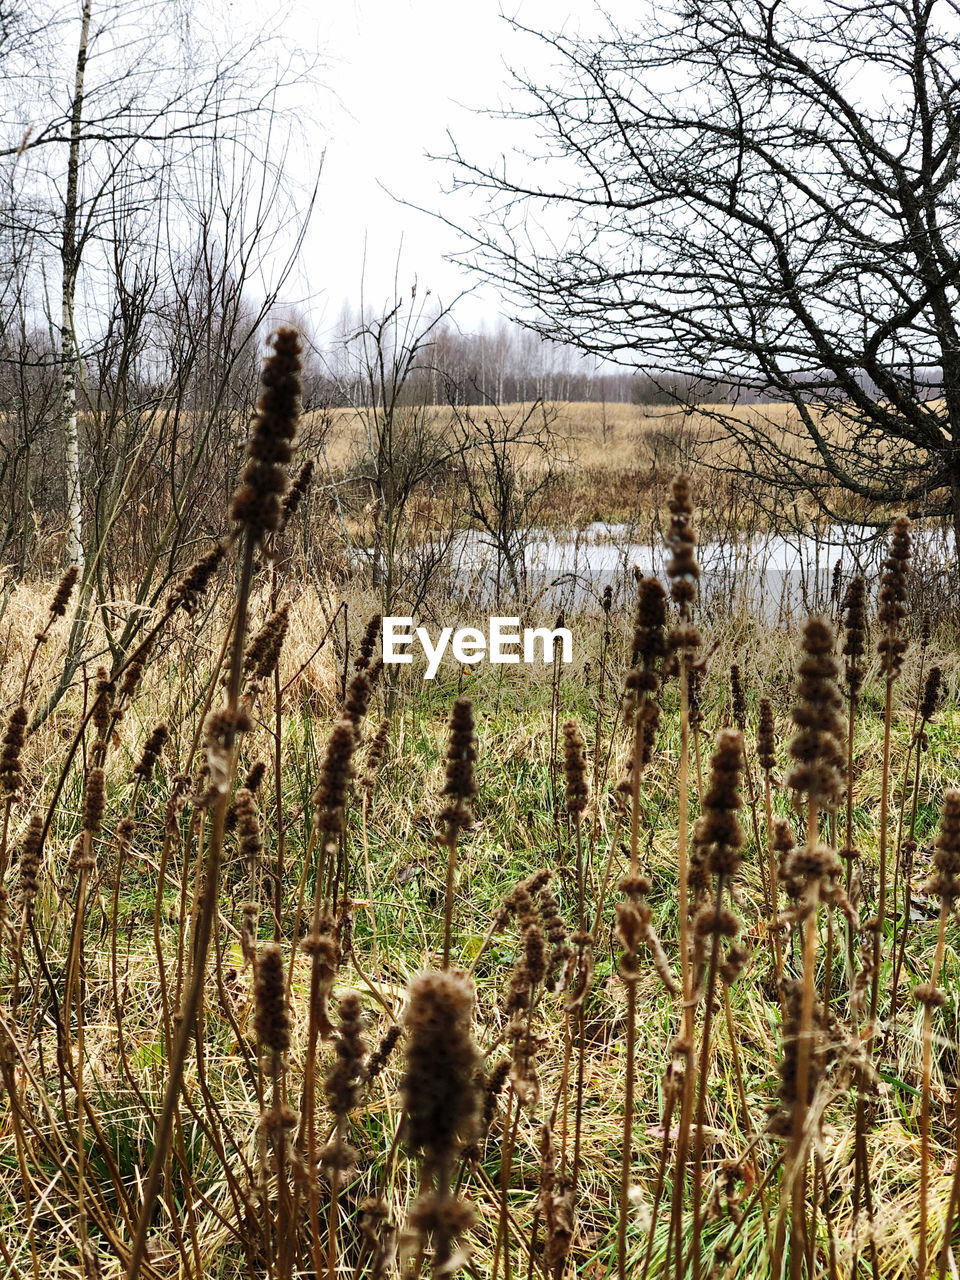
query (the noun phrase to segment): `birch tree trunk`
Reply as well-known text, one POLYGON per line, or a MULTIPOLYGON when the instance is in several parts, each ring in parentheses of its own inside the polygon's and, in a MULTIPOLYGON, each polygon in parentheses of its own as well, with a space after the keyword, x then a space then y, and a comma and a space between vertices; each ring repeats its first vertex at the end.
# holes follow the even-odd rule
POLYGON ((84 0, 80 39, 77 54, 74 97, 72 104, 66 192, 61 248, 62 271, 61 344, 61 376, 62 422, 65 452, 66 499, 68 523, 68 552, 70 563, 84 573, 84 554, 81 491, 81 473, 77 405, 78 354, 74 322, 74 306, 78 267, 77 229, 81 126, 85 75, 92 0, 84 0))

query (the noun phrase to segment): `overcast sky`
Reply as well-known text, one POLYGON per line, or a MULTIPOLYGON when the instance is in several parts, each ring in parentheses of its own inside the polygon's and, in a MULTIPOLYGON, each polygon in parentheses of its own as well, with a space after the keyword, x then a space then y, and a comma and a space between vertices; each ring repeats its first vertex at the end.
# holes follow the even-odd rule
MULTIPOLYGON (((500 16, 502 10, 536 29, 592 24, 590 0, 390 0, 344 0, 319 7, 314 0, 292 0, 283 29, 292 44, 317 51, 325 64, 316 77, 320 85, 310 106, 322 129, 310 145, 315 158, 326 149, 318 206, 304 259, 304 289, 322 296, 315 312, 319 329, 334 323, 344 302, 358 303, 363 278, 368 302, 374 307, 390 296, 399 253, 399 286, 406 291, 415 275, 421 290, 431 288, 445 303, 476 281, 443 259, 458 246, 457 236, 430 217, 406 207, 392 196, 427 209, 442 208, 450 167, 427 159, 427 153, 446 153, 450 131, 467 153, 492 159, 520 133, 478 113, 510 98, 508 64, 534 71, 549 69, 549 61, 540 43, 513 31, 500 16)), ((472 328, 497 316, 498 300, 488 292, 457 307, 462 326, 472 328)), ((231 0, 245 16, 257 10, 256 0, 231 0)))

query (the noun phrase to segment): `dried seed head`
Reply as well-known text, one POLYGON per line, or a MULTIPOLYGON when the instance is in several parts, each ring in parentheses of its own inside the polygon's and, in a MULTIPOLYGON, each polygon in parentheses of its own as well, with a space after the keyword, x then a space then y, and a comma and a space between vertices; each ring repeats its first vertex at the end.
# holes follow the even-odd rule
POLYGON ((796 846, 785 856, 782 872, 783 882, 792 888, 790 896, 796 898, 802 897, 805 889, 816 883, 820 888, 820 896, 829 900, 834 896, 833 887, 838 881, 841 871, 840 863, 834 851, 828 845, 816 844, 812 846, 802 845, 796 846))
POLYGON ((343 710, 343 718, 350 721, 354 728, 358 743, 361 737, 362 725, 367 713, 373 692, 373 685, 368 672, 364 669, 360 669, 352 677, 347 687, 343 710))
POLYGON ((409 989, 409 1002, 404 1021, 407 1032, 406 1069, 399 1087, 407 1117, 404 1138, 407 1149, 421 1158, 424 1175, 429 1178, 449 1170, 458 1152, 474 1140, 478 1113, 477 1077, 480 1060, 471 1035, 475 995, 472 981, 455 971, 427 971, 412 979, 409 989))
POLYGON ((86 782, 82 829, 91 834, 97 834, 101 827, 105 804, 105 777, 103 768, 94 768, 89 771, 86 782))
POLYGON ((652 911, 646 899, 652 886, 645 876, 629 875, 621 881, 620 887, 626 898, 616 905, 617 922, 616 936, 623 950, 619 968, 620 977, 628 985, 639 981, 640 971, 639 954, 641 947, 645 947, 664 986, 671 995, 676 995, 679 989, 660 941, 652 923, 652 911))
POLYGON ((960 790, 952 789, 944 793, 939 833, 935 842, 933 862, 934 869, 927 882, 927 891, 939 897, 942 902, 952 907, 960 896, 960 790))
POLYGON ((543 1214, 545 1231, 544 1257, 549 1273, 553 1274, 563 1267, 570 1250, 576 1227, 575 1200, 575 1187, 569 1176, 556 1174, 556 1156, 550 1124, 543 1124, 541 1150, 541 1177, 539 1193, 539 1206, 543 1214))
POLYGON ((551 951, 545 982, 547 989, 553 991, 564 991, 568 984, 573 951, 569 943, 567 928, 559 912, 559 904, 550 889, 545 887, 540 896, 540 912, 542 924, 551 951))
POLYGON ((172 591, 167 601, 167 613, 171 614, 180 608, 189 615, 194 614, 198 609, 203 597, 226 554, 226 549, 223 543, 217 543, 212 549, 194 563, 172 591))
POLYGON ((920 718, 923 723, 928 723, 934 718, 941 702, 942 692, 942 672, 940 666, 933 666, 928 672, 920 705, 920 718))
POLYGON ((460 1243, 463 1236, 475 1225, 475 1213, 468 1201, 457 1198, 448 1192, 428 1191, 417 1199, 409 1212, 407 1232, 409 1252, 413 1254, 425 1252, 431 1239, 433 1243, 433 1254, 431 1262, 431 1275, 438 1278, 451 1276, 463 1267, 469 1259, 469 1253, 460 1243))
POLYGON ((249 643, 244 658, 244 670, 248 673, 252 673, 253 679, 259 682, 270 678, 277 666, 289 624, 289 604, 285 604, 271 616, 249 643))
POLYGON ((283 501, 280 526, 281 530, 285 530, 295 515, 310 485, 315 465, 313 459, 308 459, 301 467, 291 487, 283 501))
POLYGON ((947 998, 945 991, 932 984, 921 984, 914 988, 913 997, 917 1002, 931 1009, 944 1006, 947 998))
POLYGON ((773 836, 772 847, 778 858, 777 867, 778 880, 788 897, 794 900, 798 898, 803 886, 792 879, 791 870, 791 857, 796 847, 794 835, 789 822, 781 818, 775 818, 773 824, 773 836))
POLYGON ((49 611, 52 618, 65 616, 70 598, 79 576, 79 569, 75 566, 70 566, 62 577, 51 602, 49 611))
POLYGON ((137 690, 143 675, 144 669, 153 647, 155 635, 148 635, 136 649, 122 670, 119 697, 121 701, 129 701, 137 690))
POLYGON ((399 1023, 392 1023, 382 1037, 376 1049, 369 1059, 367 1070, 367 1080, 371 1081, 381 1074, 402 1034, 402 1028, 399 1023))
POLYGON ((769 698, 764 697, 760 700, 759 709, 759 720, 757 734, 757 754, 761 768, 766 773, 772 773, 776 762, 776 751, 775 724, 772 704, 769 698))
POLYGON ((669 509, 671 515, 669 531, 666 538, 667 546, 671 554, 665 571, 671 584, 670 594, 679 611, 682 620, 687 621, 696 597, 696 587, 700 574, 695 552, 697 541, 693 525, 693 510, 688 476, 680 474, 673 480, 669 509))
MULTIPOLYGON (((781 1065, 779 1093, 779 1105, 772 1109, 769 1131, 776 1136, 789 1136, 794 1130, 794 1111, 800 1104, 798 1093, 798 1074, 799 1044, 802 1024, 803 982, 791 979, 783 981, 781 988, 784 1013, 782 1028, 783 1057, 781 1065)), ((825 1022, 822 1004, 815 999, 812 1015, 812 1025, 814 1041, 809 1054, 806 1099, 812 1098, 823 1075, 824 1063, 821 1049, 825 1022)))
POLYGON ((835 563, 833 568, 831 580, 831 601, 834 607, 839 600, 843 581, 843 564, 842 559, 838 559, 835 563))
POLYGON ((887 556, 883 562, 877 619, 884 631, 878 646, 883 674, 890 680, 899 674, 907 647, 907 638, 900 633, 907 611, 906 598, 911 552, 910 522, 904 515, 894 522, 887 556))
POLYGON ((205 764, 209 774, 209 787, 202 799, 202 803, 212 803, 213 798, 226 792, 231 782, 231 753, 234 742, 238 734, 248 732, 252 724, 248 712, 242 707, 233 711, 223 707, 209 713, 204 723, 205 764))
POLYGON ((866 647, 866 589, 863 577, 858 575, 851 580, 846 590, 841 608, 844 618, 844 638, 843 653, 845 657, 845 680, 850 698, 855 701, 859 694, 864 676, 862 663, 866 647))
POLYGON ((631 668, 641 667, 650 672, 655 671, 656 663, 669 652, 665 631, 667 619, 666 594, 662 585, 656 577, 640 577, 638 584, 631 658, 631 668))
POLYGON ((251 766, 243 783, 242 786, 252 793, 256 794, 260 787, 266 772, 266 764, 262 761, 257 761, 251 766))
POLYGON ((256 902, 249 901, 243 904, 240 935, 240 942, 245 964, 256 964, 256 950, 258 935, 259 908, 256 902))
POLYGON ((11 714, 0 747, 0 789, 7 797, 14 797, 19 794, 22 778, 21 754, 24 743, 28 718, 26 708, 21 704, 16 707, 11 714))
POLYGON ((449 724, 449 745, 446 758, 446 781, 442 793, 449 801, 440 812, 440 821, 447 824, 446 839, 453 840, 459 830, 470 827, 474 821, 469 802, 476 794, 474 767, 477 757, 477 741, 475 735, 472 702, 465 698, 459 698, 455 701, 449 724))
POLYGON ((389 720, 383 719, 370 742, 367 752, 365 771, 361 780, 361 785, 367 792, 372 792, 375 786, 377 776, 385 756, 389 738, 389 720))
POLYGON ((273 353, 265 360, 261 376, 262 392, 252 423, 247 448, 247 462, 232 503, 231 514, 233 520, 247 529, 254 538, 261 539, 265 533, 279 529, 281 514, 281 501, 288 487, 288 471, 300 410, 301 345, 298 333, 292 328, 282 327, 272 336, 273 353))
POLYGON ((156 764, 169 737, 169 733, 165 724, 161 723, 152 731, 145 744, 141 758, 133 770, 133 775, 139 778, 146 784, 150 779, 156 764))
POLYGON ((840 713, 842 703, 837 685, 838 667, 833 655, 833 633, 828 623, 820 617, 810 617, 805 626, 803 636, 803 658, 799 667, 796 704, 792 712, 796 732, 790 744, 790 755, 798 764, 788 777, 788 785, 808 802, 830 811, 836 807, 843 793, 844 754, 842 744, 845 729, 840 713))
POLYGON ((101 666, 97 671, 91 720, 97 732, 98 738, 103 740, 109 728, 114 689, 114 684, 109 678, 105 669, 101 666))
POLYGON ((260 948, 255 965, 255 1015, 254 1026, 259 1043, 273 1054, 285 1054, 290 1045, 290 1020, 286 999, 284 966, 280 944, 267 942, 260 948))
POLYGON ((354 665, 356 671, 364 671, 369 668, 380 634, 382 623, 382 618, 378 613, 371 616, 366 625, 354 665))
POLYGON ((253 793, 245 787, 240 787, 237 792, 234 801, 240 853, 248 869, 251 880, 251 889, 254 888, 256 873, 262 854, 262 841, 258 811, 253 793))
POLYGON ((362 1032, 362 1008, 359 995, 355 992, 349 992, 341 998, 339 1006, 339 1023, 334 1042, 334 1061, 327 1074, 325 1081, 326 1098, 331 1111, 339 1119, 345 1119, 347 1115, 358 1103, 362 1086, 367 1077, 365 1063, 367 1048, 362 1032))
POLYGON ((325 911, 321 919, 319 931, 308 934, 301 944, 301 948, 311 959, 315 974, 315 985, 311 991, 320 1036, 326 1040, 335 1032, 329 1016, 329 1005, 339 962, 340 952, 335 921, 329 912, 325 911))
POLYGON ((343 828, 350 783, 354 776, 353 757, 356 747, 356 736, 353 724, 348 720, 341 720, 335 724, 330 736, 318 786, 314 798, 318 824, 327 841, 338 837, 343 828))
POLYGON ((718 732, 712 757, 709 785, 704 795, 702 819, 697 825, 696 839, 703 849, 707 871, 712 875, 729 879, 736 875, 742 858, 743 833, 736 815, 742 803, 739 790, 743 763, 743 738, 739 730, 725 729, 718 732))
POLYGON ((563 725, 564 741, 564 756, 566 803, 568 812, 577 822, 587 807, 589 796, 584 741, 575 722, 569 721, 563 725))
POLYGON ((607 584, 604 588, 601 599, 602 608, 605 615, 609 615, 612 608, 613 590, 611 585, 607 584))
POLYGON ((29 910, 38 892, 38 882, 42 850, 43 820, 39 814, 30 814, 28 825, 21 844, 19 866, 19 880, 21 897, 25 911, 29 910))

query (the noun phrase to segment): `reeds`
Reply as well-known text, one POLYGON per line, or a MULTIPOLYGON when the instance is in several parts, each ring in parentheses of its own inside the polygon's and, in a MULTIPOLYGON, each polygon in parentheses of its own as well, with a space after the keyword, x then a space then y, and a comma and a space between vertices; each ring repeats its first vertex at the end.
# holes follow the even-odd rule
POLYGON ((403 672, 385 698, 378 682, 376 617, 333 660, 279 548, 307 481, 285 490, 295 409, 293 340, 276 342, 229 535, 201 553, 149 619, 142 642, 122 665, 90 668, 60 713, 38 730, 33 724, 72 583, 60 584, 6 668, 0 742, 3 831, 0 987, 0 1253, 9 1272, 39 1279, 54 1263, 80 1273, 351 1277, 355 1280, 470 1274, 490 1280, 569 1280, 580 1275, 692 1280, 772 1275, 828 1280, 871 1271, 877 1276, 950 1274, 960 1177, 949 1172, 959 1130, 941 1085, 952 1083, 955 900, 960 899, 955 656, 936 631, 912 651, 903 597, 910 534, 897 524, 874 616, 866 583, 853 578, 844 600, 842 643, 822 617, 795 631, 699 634, 693 496, 683 477, 671 488, 668 586, 640 577, 628 612, 611 590, 591 618, 567 613, 603 683, 557 665, 490 686, 479 667, 420 686, 403 672), (895 1015, 898 978, 914 973, 916 1020, 877 1049, 872 1032, 895 1015), (891 922, 927 897, 938 919, 891 922), (873 624, 881 646, 871 666, 866 639, 873 624), (911 882, 932 857, 925 895, 911 882))

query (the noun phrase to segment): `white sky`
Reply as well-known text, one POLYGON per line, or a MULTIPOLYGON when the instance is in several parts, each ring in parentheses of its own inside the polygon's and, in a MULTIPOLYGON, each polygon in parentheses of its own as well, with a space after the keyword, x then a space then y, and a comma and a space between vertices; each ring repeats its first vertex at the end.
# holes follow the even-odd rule
MULTIPOLYGON (((425 156, 448 151, 448 129, 466 153, 490 160, 522 135, 519 128, 479 116, 475 108, 494 107, 510 98, 507 63, 536 72, 550 65, 542 44, 513 31, 500 16, 501 9, 535 29, 593 25, 596 20, 590 0, 346 0, 320 7, 315 0, 292 0, 281 30, 290 43, 319 54, 325 65, 316 76, 322 86, 309 106, 322 131, 312 144, 315 158, 326 148, 317 209, 304 257, 303 290, 317 297, 311 308, 317 330, 333 325, 345 302, 358 305, 363 280, 366 299, 374 308, 392 296, 399 253, 398 287, 405 293, 415 276, 421 293, 428 288, 446 303, 476 280, 442 259, 458 247, 457 235, 433 219, 400 204, 388 193, 427 209, 441 208, 450 168, 425 156)), ((490 293, 462 301, 455 312, 464 328, 473 328, 497 318, 498 300, 490 293)), ((258 11, 257 0, 231 0, 230 9, 244 19, 258 11)))

